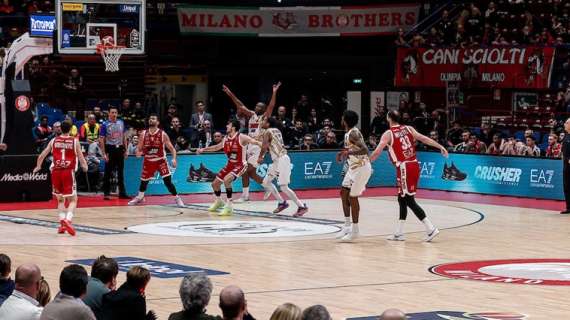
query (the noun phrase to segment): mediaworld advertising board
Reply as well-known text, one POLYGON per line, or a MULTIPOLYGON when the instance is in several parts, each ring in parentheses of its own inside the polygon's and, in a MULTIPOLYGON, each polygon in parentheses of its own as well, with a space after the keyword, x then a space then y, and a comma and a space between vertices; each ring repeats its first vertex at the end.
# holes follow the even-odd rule
POLYGON ((446 87, 446 82, 457 82, 467 86, 480 87, 513 88, 532 88, 536 89, 549 88, 553 61, 555 54, 555 48, 549 47, 506 47, 446 48, 398 48, 395 81, 395 86, 414 87, 446 87))
MULTIPOLYGON (((560 160, 492 156, 468 154, 451 154, 447 160, 438 153, 420 152, 418 156, 421 170, 420 188, 525 197, 551 199, 563 199, 562 172, 562 164, 560 160)), ((335 188, 341 185, 343 165, 335 161, 336 151, 316 151, 314 152, 290 152, 293 168, 291 178, 291 188, 296 189, 335 188)), ((216 174, 225 164, 227 159, 224 154, 205 154, 201 155, 179 155, 178 165, 173 174, 173 180, 180 193, 211 193, 211 182, 216 174)), ((396 174, 394 168, 387 158, 388 154, 384 153, 373 165, 373 172, 368 187, 396 186, 396 174)), ((125 167, 126 187, 128 194, 135 195, 138 190, 142 160, 134 157, 128 157, 125 167)), ((147 194, 169 194, 158 174, 149 184, 147 194)), ((264 163, 257 170, 261 176, 265 176, 269 164, 264 163)), ((241 178, 234 183, 234 190, 239 192, 241 188, 241 178)), ((254 192, 262 189, 258 184, 252 182, 251 187, 254 192)))
POLYGON ((388 5, 368 6, 312 7, 231 7, 209 6, 182 6, 178 8, 178 17, 181 34, 208 34, 242 36, 265 36, 274 37, 289 36, 296 37, 319 36, 343 36, 393 34, 400 28, 408 30, 418 22, 419 4, 392 4, 388 5))

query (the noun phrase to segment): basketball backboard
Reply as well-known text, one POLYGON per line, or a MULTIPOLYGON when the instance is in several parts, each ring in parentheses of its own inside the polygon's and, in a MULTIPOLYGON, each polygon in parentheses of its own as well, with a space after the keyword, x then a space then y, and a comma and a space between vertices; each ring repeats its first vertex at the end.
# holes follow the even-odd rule
POLYGON ((145 0, 56 0, 57 38, 57 49, 60 54, 95 54, 97 44, 104 42, 112 41, 116 45, 125 47, 123 54, 137 55, 145 53, 146 7, 145 0))

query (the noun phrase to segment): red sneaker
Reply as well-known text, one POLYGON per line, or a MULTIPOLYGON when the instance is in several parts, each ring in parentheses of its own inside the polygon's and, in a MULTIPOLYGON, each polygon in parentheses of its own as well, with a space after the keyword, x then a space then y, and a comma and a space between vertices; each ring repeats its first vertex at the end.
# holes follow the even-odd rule
POLYGON ((66 231, 72 236, 75 236, 76 234, 76 232, 71 223, 69 220, 63 220, 62 223, 65 230, 66 231))
POLYGON ((296 213, 292 215, 295 217, 300 217, 307 213, 309 209, 307 205, 306 204, 302 207, 299 207, 296 213))
POLYGON ((60 220, 60 225, 57 231, 59 235, 60 234, 64 234, 65 232, 65 228, 63 224, 63 220, 60 220))

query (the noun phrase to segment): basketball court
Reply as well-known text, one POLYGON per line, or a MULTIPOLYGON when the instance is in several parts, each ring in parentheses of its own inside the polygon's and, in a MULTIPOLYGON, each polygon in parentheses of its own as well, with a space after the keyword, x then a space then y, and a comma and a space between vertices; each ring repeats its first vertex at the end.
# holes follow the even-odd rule
MULTIPOLYGON (((102 202, 100 198, 82 197, 74 220, 78 233, 76 237, 56 234, 56 212, 54 204, 38 203, 27 205, 7 204, 1 206, 0 250, 12 256, 14 265, 31 261, 41 266, 43 274, 53 290, 57 291, 59 271, 70 261, 88 264, 100 254, 119 258, 121 265, 147 264, 155 274, 147 289, 148 307, 157 311, 162 320, 181 307, 178 295, 178 286, 184 273, 205 271, 211 276, 215 289, 209 312, 218 313, 217 294, 225 285, 236 284, 244 289, 251 313, 258 319, 268 319, 275 306, 288 301, 306 307, 315 304, 325 304, 335 319, 374 316, 386 308, 397 307, 409 313, 436 311, 458 311, 475 314, 485 312, 526 315, 530 319, 554 319, 570 312, 565 296, 570 282, 569 261, 539 260, 567 257, 567 230, 564 216, 557 214, 558 203, 554 201, 524 199, 431 191, 420 192, 419 200, 442 233, 431 243, 422 242, 423 226, 411 215, 405 228, 407 242, 392 242, 384 240, 392 231, 397 218, 397 205, 391 188, 367 190, 361 202, 361 237, 353 243, 339 243, 334 234, 343 226, 341 204, 336 190, 300 192, 300 197, 307 200, 311 211, 303 218, 292 218, 293 207, 278 216, 271 213, 275 203, 259 201, 238 205, 233 217, 219 217, 206 211, 211 195, 184 196, 187 208, 174 208, 171 197, 148 197, 145 207, 129 207, 121 200, 102 202), (502 260, 487 267, 485 276, 467 272, 470 261, 502 260), (442 266, 430 271, 431 267, 450 263, 463 263, 459 270, 446 272, 442 266)), ((123 281, 126 273, 120 272, 119 281, 123 281)))

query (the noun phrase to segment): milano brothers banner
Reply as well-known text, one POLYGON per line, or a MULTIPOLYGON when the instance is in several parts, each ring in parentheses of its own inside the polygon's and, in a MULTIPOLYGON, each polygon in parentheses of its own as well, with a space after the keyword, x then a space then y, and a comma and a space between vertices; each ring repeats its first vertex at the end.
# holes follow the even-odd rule
POLYGON ((555 52, 555 48, 545 47, 491 47, 487 48, 398 48, 397 55, 397 62, 395 86, 422 87, 446 87, 446 82, 459 82, 468 86, 508 88, 549 88, 551 72, 555 52))
POLYGON ((189 33, 246 36, 266 36, 270 37, 289 36, 295 37, 314 36, 345 36, 391 34, 396 32, 398 28, 409 29, 418 22, 419 4, 394 4, 377 6, 345 7, 217 7, 191 6, 178 8, 178 16, 180 33, 189 33))

